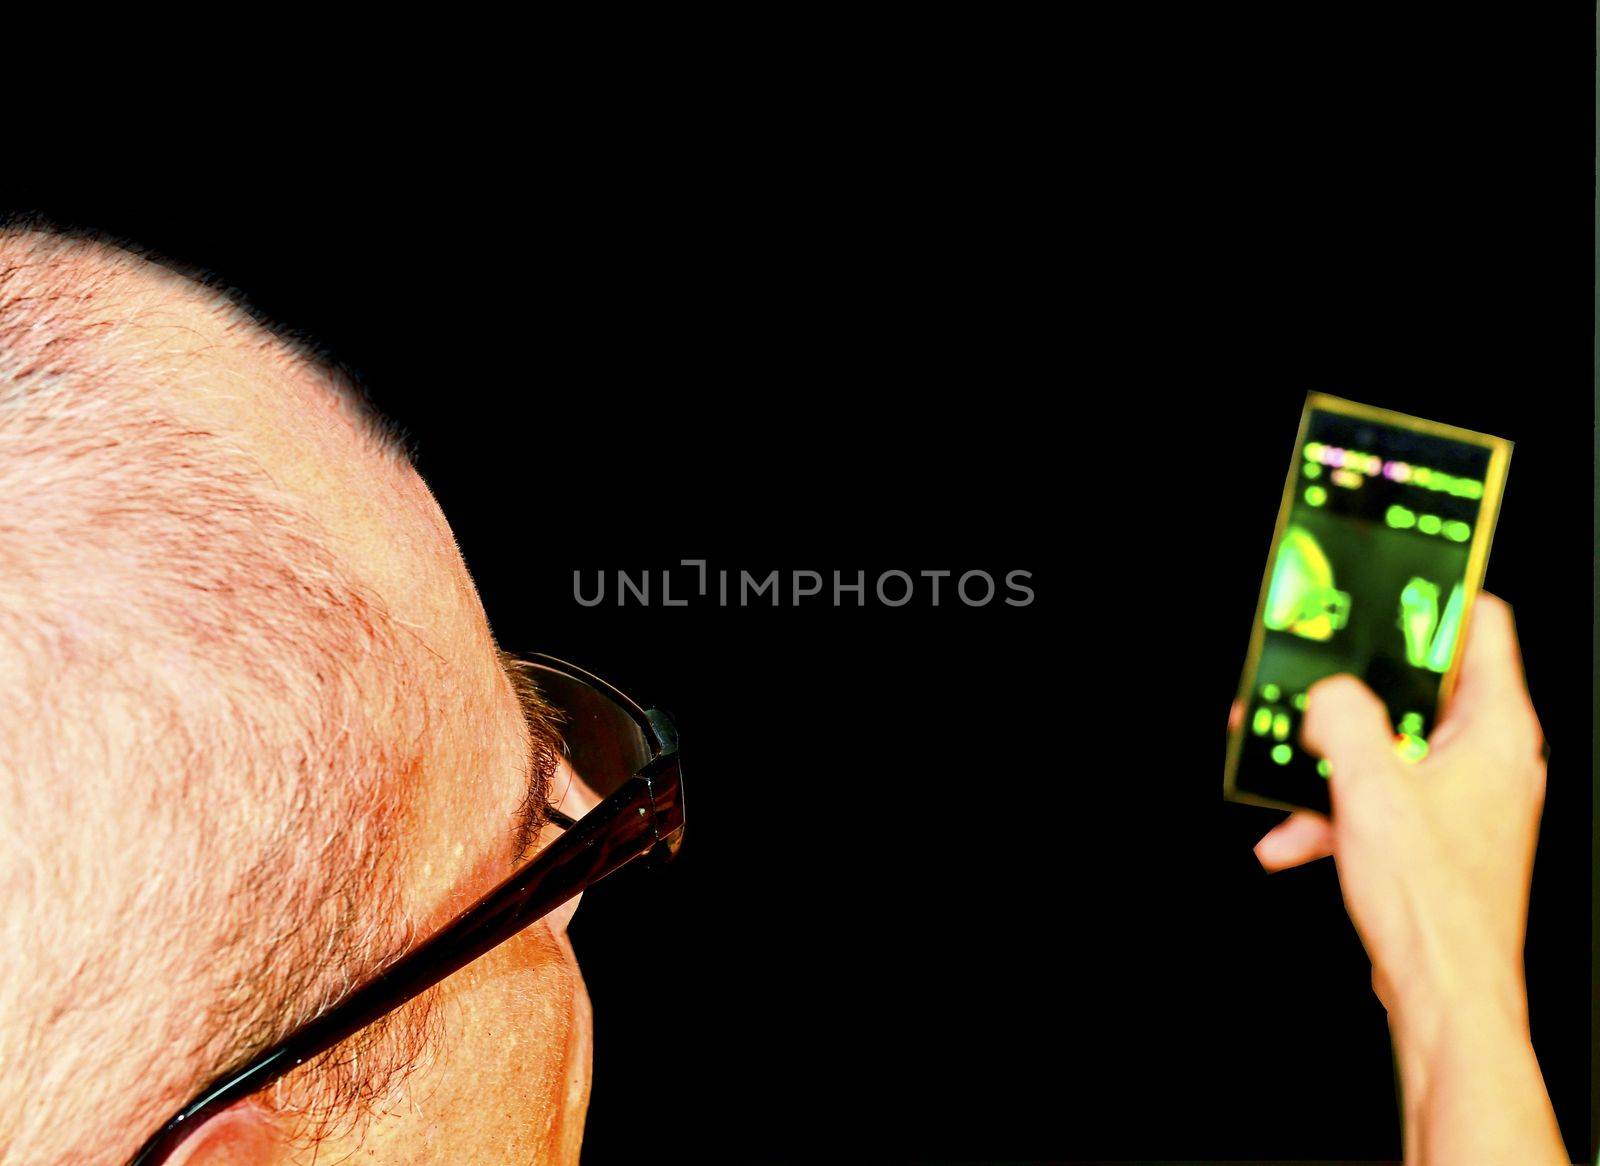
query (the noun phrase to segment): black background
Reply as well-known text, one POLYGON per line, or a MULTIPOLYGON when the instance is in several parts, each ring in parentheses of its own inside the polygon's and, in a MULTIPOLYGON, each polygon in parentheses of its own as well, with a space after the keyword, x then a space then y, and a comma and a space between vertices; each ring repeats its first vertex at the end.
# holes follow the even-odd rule
POLYGON ((1517 443, 1487 585, 1515 605, 1531 689, 1553 751, 1527 949, 1534 1039, 1572 1153, 1590 1149, 1590 484, 1592 27, 1398 25, 1388 16, 1304 25, 1162 26, 1160 46, 1092 65, 1096 44, 1069 42, 1061 59, 976 80, 951 64, 850 97, 805 69, 770 96, 682 81, 638 102, 473 100, 379 143, 375 110, 295 124, 294 148, 226 173, 194 154, 72 188, 19 185, 13 205, 128 237, 236 284, 262 311, 322 341, 410 434, 506 646, 569 657, 676 713, 683 732, 691 825, 680 861, 664 871, 630 870, 587 898, 574 930, 596 1007, 596 1064, 585 1160, 633 1162, 659 1146, 702 1159, 1397 1158, 1399 1137, 1386 1027, 1329 863, 1267 878, 1250 847, 1281 815, 1220 801, 1224 732, 1304 393, 1313 388, 1509 437, 1517 443), (1031 570, 1032 606, 928 606, 579 607, 572 572, 662 570, 688 557, 745 571, 1031 570))

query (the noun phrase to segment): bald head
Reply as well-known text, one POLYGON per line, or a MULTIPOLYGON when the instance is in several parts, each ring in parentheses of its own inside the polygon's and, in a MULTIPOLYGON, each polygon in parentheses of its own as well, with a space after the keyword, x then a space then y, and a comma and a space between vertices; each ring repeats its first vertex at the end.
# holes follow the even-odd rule
MULTIPOLYGON (((44 232, 0 232, 0 864, 0 1157, 6 1161, 118 1161, 193 1090, 314 1014, 489 886, 514 859, 518 804, 537 804, 549 763, 547 727, 514 697, 450 530, 424 484, 339 376, 210 288, 123 250, 44 232)), ((319 1068, 289 1079, 272 1101, 314 1133, 358 1117, 431 1055, 430 1002, 424 999, 319 1068)))

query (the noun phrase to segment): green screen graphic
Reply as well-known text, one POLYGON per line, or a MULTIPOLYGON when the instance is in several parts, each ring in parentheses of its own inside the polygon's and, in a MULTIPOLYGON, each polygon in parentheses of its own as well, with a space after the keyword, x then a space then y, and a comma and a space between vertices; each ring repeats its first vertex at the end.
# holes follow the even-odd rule
POLYGON ((1465 578, 1492 452, 1490 448, 1314 408, 1298 453, 1293 505, 1272 562, 1263 611, 1263 644, 1245 710, 1235 786, 1239 791, 1286 803, 1327 809, 1327 765, 1301 747, 1299 736, 1307 689, 1318 679, 1342 671, 1359 676, 1383 699, 1394 720, 1399 755, 1414 760, 1424 756, 1438 710, 1439 685, 1453 658, 1466 603, 1465 578))
POLYGON ((1288 632, 1313 640, 1326 641, 1348 621, 1350 595, 1335 588, 1331 564, 1313 534, 1303 527, 1291 525, 1286 532, 1275 561, 1266 607, 1265 622, 1269 629, 1288 632))

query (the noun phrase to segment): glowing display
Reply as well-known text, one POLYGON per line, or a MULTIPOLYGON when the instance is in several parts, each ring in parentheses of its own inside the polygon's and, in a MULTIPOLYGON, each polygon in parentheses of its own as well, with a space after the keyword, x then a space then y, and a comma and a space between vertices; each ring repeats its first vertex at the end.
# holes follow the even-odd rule
POLYGON ((1263 590, 1241 699, 1249 709, 1230 739, 1227 785, 1230 796, 1272 804, 1328 810, 1328 764, 1299 745, 1308 689, 1319 679, 1340 672, 1356 675, 1380 697, 1393 717, 1396 755, 1412 763, 1423 759, 1439 711, 1442 685, 1450 683, 1463 620, 1480 578, 1510 447, 1501 440, 1314 395, 1308 406, 1263 590))

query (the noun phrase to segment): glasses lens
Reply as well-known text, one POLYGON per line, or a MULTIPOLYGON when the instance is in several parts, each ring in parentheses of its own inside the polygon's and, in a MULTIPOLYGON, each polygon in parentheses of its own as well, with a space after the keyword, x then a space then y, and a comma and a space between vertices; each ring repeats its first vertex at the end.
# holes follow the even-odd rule
POLYGON ((637 720, 643 713, 632 712, 592 686, 536 663, 532 676, 545 699, 559 711, 561 722, 556 728, 563 741, 565 758, 577 778, 600 799, 610 795, 628 781, 653 757, 652 745, 637 720))

